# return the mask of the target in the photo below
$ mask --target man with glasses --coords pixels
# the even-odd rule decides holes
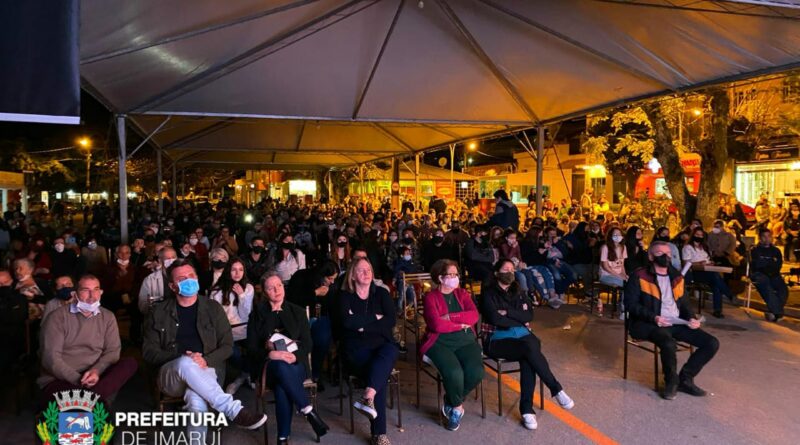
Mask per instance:
[[[75,389],[87,389],[99,395],[104,402],[108,402],[110,397],[118,391],[136,372],[137,362],[132,358],[120,358],[121,344],[116,318],[112,312],[100,306],[100,302],[103,292],[97,277],[88,274],[81,277],[78,283],[76,299],[73,303],[62,306],[52,311],[44,321],[42,326],[41,375],[38,380],[44,401],[51,400],[54,393]]]
[[[633,338],[653,342],[660,350],[665,382],[665,387],[662,397],[668,400],[674,399],[679,391],[695,396],[705,396],[706,392],[694,384],[694,378],[715,355],[719,347],[719,341],[715,337],[700,329],[701,323],[690,308],[688,298],[685,294],[685,282],[679,271],[671,267],[671,249],[667,242],[655,241],[650,245],[648,254],[651,266],[647,268],[641,268],[634,272],[627,282],[625,293],[625,306],[629,312],[630,334]],[[677,372],[676,341],[686,342],[696,348],[681,370]]]

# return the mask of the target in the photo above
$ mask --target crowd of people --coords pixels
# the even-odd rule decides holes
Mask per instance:
[[[651,240],[644,240],[647,227],[596,208],[590,192],[587,203],[545,203],[544,216],[517,209],[504,190],[496,191],[493,215],[482,215],[476,206],[447,207],[441,199],[432,199],[427,211],[407,204],[401,212],[363,202],[299,204],[265,200],[248,209],[227,198],[214,205],[179,202],[159,217],[155,200],[134,201],[129,204],[131,243],[121,243],[115,209],[101,202],[86,213],[83,230],[44,212],[25,215],[12,207],[0,225],[9,239],[0,270],[1,328],[8,345],[0,350],[0,369],[8,369],[22,356],[38,353],[42,398],[70,388],[89,388],[109,403],[141,365],[147,367],[162,394],[183,399],[187,411],[203,412],[213,408],[241,427],[255,429],[267,422],[266,415],[242,405],[236,395],[242,386],[255,386],[266,368],[267,385],[275,393],[278,443],[289,441],[293,413],[300,412],[320,437],[329,429],[309,400],[303,385],[309,377],[324,391],[326,372],[340,366],[366,384],[354,407],[369,420],[372,444],[389,444],[386,423],[387,382],[400,353],[407,352],[395,326],[415,300],[422,298],[426,332],[417,353],[439,371],[445,390],[443,412],[448,430],[457,430],[464,416],[463,401],[483,378],[483,356],[520,362],[520,411],[524,428],[537,429],[532,399],[537,374],[561,408],[575,406],[551,370],[532,325],[534,306],[547,305],[558,310],[569,291],[604,313],[596,281],[621,291],[620,318],[629,317],[631,335],[660,346],[666,385],[662,396],[671,400],[679,390],[699,397],[705,394],[693,380],[720,347],[688,305],[688,283],[704,283],[713,292],[713,316],[723,317],[722,298],[736,298],[723,275],[688,267],[718,264],[733,266],[735,278],[745,254],[741,231],[718,219],[708,233],[698,219],[685,228],[656,226]],[[752,252],[751,278],[768,305],[767,320],[779,321],[788,292],[780,273],[784,256],[773,244],[774,226],[758,225],[759,243]],[[800,205],[793,203],[783,225],[790,254],[798,239]],[[676,366],[675,341],[686,341],[697,348],[681,371]],[[431,274],[432,290],[405,284],[404,274],[424,271]],[[141,349],[144,364],[120,355],[124,344]],[[117,317],[126,317],[128,329],[120,335]],[[481,283],[479,294],[467,291],[466,283]]]

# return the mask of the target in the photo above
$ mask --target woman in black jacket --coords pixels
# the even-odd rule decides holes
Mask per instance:
[[[279,444],[287,443],[291,430],[291,422],[294,410],[293,405],[305,416],[318,436],[326,435],[328,428],[309,402],[303,383],[309,374],[308,355],[312,345],[309,323],[304,309],[284,300],[285,294],[280,275],[271,271],[262,276],[262,287],[268,299],[262,303],[252,312],[248,322],[248,352],[253,359],[253,363],[266,363],[267,371],[267,384],[274,392],[275,396],[278,440]],[[260,378],[260,374],[255,374],[254,381]],[[260,369],[254,371],[260,373]]]
[[[629,276],[636,270],[640,268],[646,268],[650,264],[647,251],[644,247],[643,240],[643,230],[637,226],[631,226],[627,231],[625,237],[625,242],[627,257],[624,261],[625,272]]]
[[[553,375],[545,358],[541,351],[541,341],[530,331],[530,324],[533,318],[533,308],[531,300],[519,291],[519,287],[515,280],[513,263],[507,259],[501,259],[494,265],[494,275],[483,292],[480,308],[484,323],[488,327],[483,334],[484,353],[491,358],[518,361],[520,366],[520,383],[521,389],[520,410],[525,428],[532,430],[538,428],[533,405],[533,396],[536,375],[540,376],[561,407],[567,409],[574,407],[574,402],[563,390],[560,384]]]
[[[348,370],[366,381],[366,386],[363,397],[353,404],[356,409],[369,418],[373,445],[389,445],[389,440],[386,434],[386,386],[399,352],[393,333],[396,317],[395,307],[387,290],[373,284],[373,268],[367,258],[357,258],[352,261],[348,269],[340,299],[340,310],[342,323],[344,328],[342,349]]]

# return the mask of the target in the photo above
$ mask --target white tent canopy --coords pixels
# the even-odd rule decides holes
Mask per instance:
[[[635,99],[766,73],[791,69],[800,65],[800,12],[795,1],[591,0],[315,0],[202,0],[162,1],[86,0],[82,1],[81,70],[85,88],[117,113],[124,114],[144,133],[156,129],[168,115],[173,117],[152,140],[171,157],[185,164],[227,163],[319,168],[360,163],[396,154],[411,153],[454,142],[557,121]]]

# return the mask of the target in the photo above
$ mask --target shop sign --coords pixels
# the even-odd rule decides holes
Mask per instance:
[[[755,160],[758,161],[781,160],[792,159],[800,157],[800,150],[796,147],[791,148],[772,149],[764,150],[760,150],[756,153]]]
[[[437,188],[437,192],[436,195],[439,196],[450,196],[452,193],[451,187],[447,186],[448,187],[441,187]]]

